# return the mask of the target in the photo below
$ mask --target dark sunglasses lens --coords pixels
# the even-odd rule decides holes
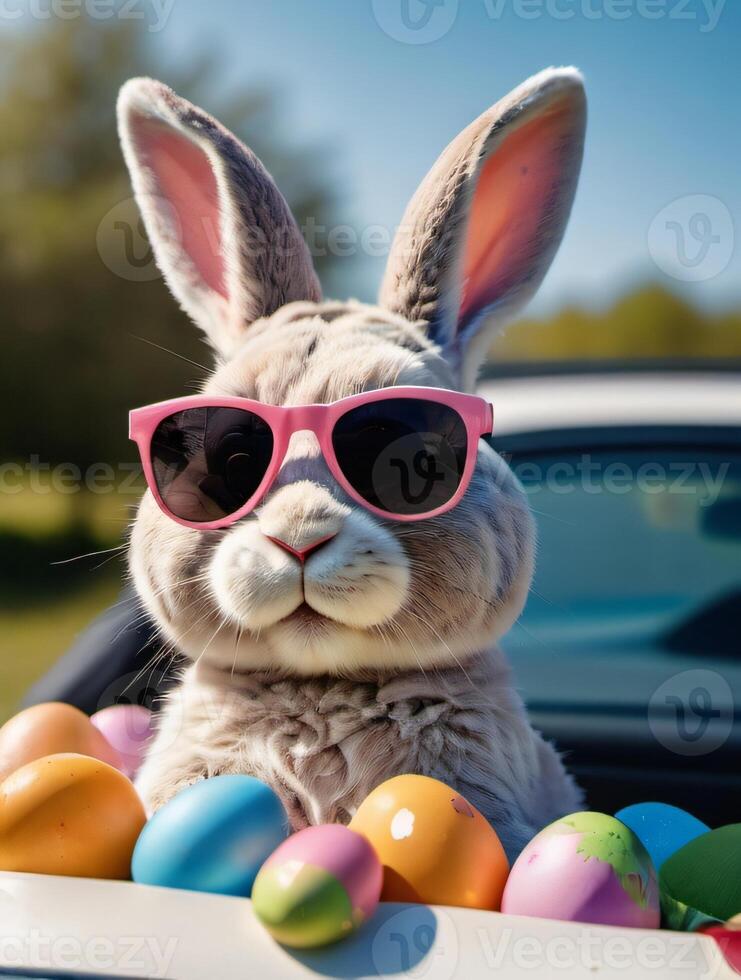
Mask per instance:
[[[363,405],[349,411],[338,420],[333,430],[333,445],[338,464],[349,483],[367,502],[387,512],[408,516],[422,515],[448,503],[460,486],[467,456],[467,435],[465,425],[459,414],[450,407],[431,401],[409,398],[391,398]]]
[[[157,426],[151,445],[151,460],[158,491],[167,509],[181,519],[199,523],[214,521],[237,511],[253,496],[265,476],[273,454],[273,436],[270,427],[258,416],[246,410],[218,407],[185,409],[166,418]]]

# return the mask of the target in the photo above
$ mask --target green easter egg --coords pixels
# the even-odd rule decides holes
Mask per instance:
[[[660,870],[660,884],[662,896],[662,908],[666,922],[671,928],[692,929],[713,920],[724,922],[741,912],[741,823],[725,826],[701,835],[688,843],[665,861]]]
[[[284,863],[263,867],[256,880],[252,892],[253,911],[277,942],[295,948],[310,948],[332,943],[350,934],[357,926],[349,896],[338,880],[322,868],[305,864],[297,871]]]

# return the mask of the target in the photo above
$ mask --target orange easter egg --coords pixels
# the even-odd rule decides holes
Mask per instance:
[[[360,806],[349,827],[367,838],[374,848],[384,868],[384,882],[381,901],[412,902],[498,910],[509,869],[508,862],[499,838],[486,819],[461,795],[440,781],[420,775],[401,775],[388,780],[375,789]]]
[[[146,820],[145,811],[133,785],[120,771],[98,760],[82,755],[67,753],[47,756],[31,762],[17,770],[0,785],[0,870],[99,878],[129,879],[132,851]]]
[[[120,755],[91,722],[86,714],[73,706],[58,702],[39,704],[21,711],[0,728],[0,782],[21,766],[48,755],[71,752],[94,757],[118,768],[121,764]]]

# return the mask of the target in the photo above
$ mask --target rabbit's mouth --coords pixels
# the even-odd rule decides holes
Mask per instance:
[[[290,613],[281,619],[278,623],[292,626],[313,628],[323,624],[328,624],[333,622],[332,618],[318,611],[305,600]]]
[[[314,640],[320,640],[324,637],[328,637],[333,631],[363,631],[366,627],[360,627],[355,623],[343,620],[341,609],[336,614],[330,611],[322,612],[305,599],[294,610],[284,616],[266,630],[270,631],[276,631],[284,637],[288,634],[292,637],[300,636]]]

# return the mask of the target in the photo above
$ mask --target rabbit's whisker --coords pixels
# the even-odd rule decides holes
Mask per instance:
[[[109,554],[112,552],[122,552],[127,546],[124,544],[112,548],[102,549],[69,558],[51,562],[50,565],[54,566],[63,565],[76,561],[105,554]]]
[[[210,370],[208,367],[181,354],[142,336],[128,332],[131,337],[154,348],[158,349],[194,366],[206,372]]]

